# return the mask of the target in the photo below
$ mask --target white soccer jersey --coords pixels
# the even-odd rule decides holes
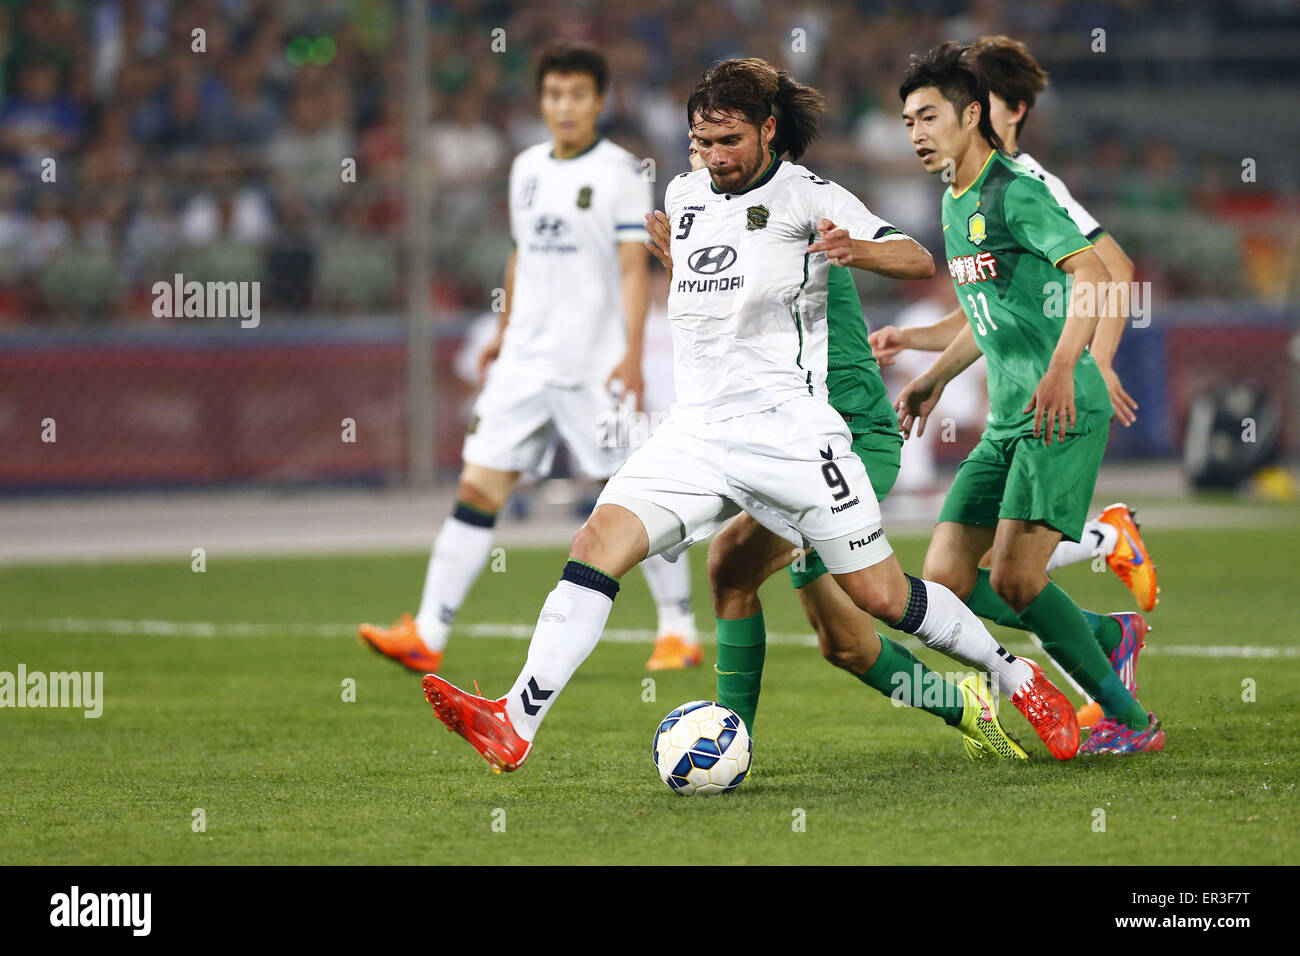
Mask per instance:
[[[1017,152],[1012,158],[1044,183],[1062,208],[1063,207],[1080,232],[1092,242],[1104,231],[1098,222],[1071,194],[1063,182],[1055,175],[1047,171],[1030,155],[1024,152]]]
[[[644,217],[652,208],[652,187],[635,156],[606,139],[599,139],[590,149],[570,159],[553,159],[551,143],[538,144],[521,152],[512,163],[509,182],[511,236],[517,252],[511,310],[499,361],[522,374],[539,376],[547,385],[575,385],[604,379],[626,352],[626,329],[622,301],[618,243],[645,240]]]
[[[806,254],[807,246],[818,239],[816,224],[823,217],[848,230],[851,238],[871,241],[904,237],[841,186],[818,177],[802,166],[776,159],[754,184],[736,193],[718,193],[706,169],[679,175],[668,185],[665,201],[670,222],[673,274],[668,303],[674,341],[674,379],[678,398],[672,415],[714,421],[775,406],[800,395],[826,396],[827,334],[826,304],[829,263],[824,253]]]

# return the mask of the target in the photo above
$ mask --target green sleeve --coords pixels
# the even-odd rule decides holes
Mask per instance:
[[[1022,246],[1038,254],[1055,266],[1063,259],[1092,245],[1042,182],[1030,176],[1019,176],[1003,191],[1003,212],[1006,224],[1012,235]]]

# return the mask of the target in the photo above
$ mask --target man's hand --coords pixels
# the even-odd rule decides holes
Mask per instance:
[[[647,248],[671,275],[672,269],[672,263],[670,247],[671,239],[670,235],[671,229],[670,221],[665,213],[656,209],[654,212],[645,216],[645,227],[649,233],[651,238],[644,243]]]
[[[503,344],[504,330],[497,333],[481,352],[478,361],[478,369],[480,381],[480,387],[484,384],[488,370],[488,366],[498,358]]]
[[[1124,389],[1116,372],[1109,366],[1099,362],[1098,365],[1105,381],[1114,411],[1114,418],[1126,427],[1130,426],[1136,421],[1138,404]]]
[[[614,368],[606,380],[605,387],[609,389],[613,381],[617,379],[622,383],[623,391],[619,401],[627,401],[631,395],[631,410],[636,411],[640,409],[641,399],[644,389],[640,355],[629,352],[623,358]]]
[[[941,385],[927,373],[908,383],[900,393],[895,406],[899,416],[900,431],[904,438],[910,438],[914,426],[917,437],[923,436],[926,423],[942,395],[945,385]]]
[[[1067,429],[1075,427],[1076,421],[1073,368],[1063,364],[1052,364],[1039,382],[1024,413],[1034,412],[1034,425],[1033,434],[1035,438],[1042,436],[1046,444],[1051,445],[1053,430],[1058,431],[1058,441],[1065,441]]]
[[[807,249],[808,253],[824,252],[831,263],[838,266],[850,266],[853,258],[852,240],[847,230],[837,226],[831,221],[823,217],[816,223],[820,238],[817,242],[810,244]]]
[[[868,340],[874,356],[879,366],[886,367],[895,364],[895,356],[905,348],[904,341],[904,330],[898,327],[889,325],[870,333]]]

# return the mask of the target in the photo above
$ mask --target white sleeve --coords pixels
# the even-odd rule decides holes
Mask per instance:
[[[644,224],[644,217],[651,212],[653,207],[653,188],[650,179],[644,175],[641,165],[630,156],[620,164],[615,179],[618,191],[614,205],[614,238],[616,242],[641,242],[650,238]]]
[[[1053,197],[1065,210],[1078,229],[1090,242],[1104,231],[1098,222],[1071,194],[1063,182],[1052,173],[1042,170],[1039,177],[1048,188]]]
[[[838,184],[810,175],[802,185],[802,192],[807,197],[810,231],[815,234],[818,221],[822,218],[829,219],[839,227],[847,229],[852,239],[869,241],[888,240],[907,237],[889,223],[874,214],[853,194]]]
[[[507,213],[510,238],[513,246],[517,246],[517,238],[515,234],[514,221],[515,204],[518,198],[520,154],[512,160],[508,178],[508,202]]]
[[[664,201],[664,211],[671,222],[674,217],[675,210],[680,207],[679,195],[682,182],[687,174],[683,173],[672,178],[666,187]]]

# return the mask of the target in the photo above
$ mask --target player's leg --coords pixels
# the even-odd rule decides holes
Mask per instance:
[[[1132,667],[1117,667],[1099,644],[1107,630],[1127,630],[1112,618],[1096,631],[1080,608],[1047,576],[1046,563],[1061,537],[1061,529],[1082,529],[1107,438],[1105,428],[1075,435],[1067,444],[1051,446],[1031,439],[1021,440],[1016,446],[1006,482],[989,581],[993,594],[1041,640],[1045,648],[1103,709],[1106,716],[1092,733],[1093,745],[1082,748],[1085,752],[1100,752],[1113,737],[1119,753],[1162,748],[1163,732],[1150,714],[1137,703],[1124,679],[1133,676]],[[1132,635],[1121,634],[1121,645]]]
[[[1047,652],[1063,666],[1102,707],[1105,713],[1123,721],[1137,731],[1148,727],[1147,713],[1133,698],[1102,652],[1082,611],[1046,573],[1046,562],[1061,537],[1060,532],[1043,523],[1004,519],[999,525],[994,547],[991,585],[998,598],[1040,637]]]
[[[866,567],[855,567],[846,542],[816,542],[836,580],[859,608],[887,622],[891,628],[916,635],[926,646],[969,665],[990,672],[1000,688],[1008,688],[1011,702],[1023,713],[1056,759],[1070,759],[1078,749],[1078,726],[1073,707],[1034,662],[1014,656],[1001,647],[970,609],[945,585],[904,574],[891,550],[887,557],[870,556],[876,562]]]
[[[817,634],[824,658],[898,704],[923,710],[962,732],[967,754],[973,758],[989,754],[1009,759],[1026,759],[1025,751],[1001,727],[989,692],[976,674],[956,686],[915,657],[908,648],[876,632],[873,619],[855,604],[821,565],[821,571],[796,589],[808,619]],[[820,564],[814,553],[807,559]]]
[[[1096,643],[1108,658],[1112,668],[1121,678],[1129,692],[1135,695],[1137,688],[1135,664],[1139,652],[1145,645],[1145,637],[1150,628],[1141,614],[1134,612],[1099,613],[1080,608]],[[1001,625],[1034,633],[1034,629],[1000,597],[993,585],[991,567],[979,567],[973,589],[965,602],[979,615]],[[1094,696],[1067,671],[1067,677],[1080,693],[1091,701],[1079,710],[1080,726],[1087,727],[1094,726],[1101,715],[1101,708],[1092,701]],[[1053,551],[1054,556],[1063,545],[1074,543],[1061,541]],[[991,547],[987,563],[991,566],[993,552]]]
[[[684,551],[673,560],[662,554],[650,556],[639,565],[657,609],[657,629],[654,650],[646,665],[649,670],[681,669],[699,665],[702,655],[693,609],[689,556]]]
[[[984,526],[940,520],[932,534],[923,565],[924,578],[943,584],[968,603],[978,580],[979,562],[983,555],[991,550],[996,531],[995,526]]]
[[[423,683],[426,697],[445,726],[466,738],[497,771],[518,769],[530,752],[538,729],[561,691],[598,642],[619,589],[618,579],[645,557],[649,543],[646,527],[637,515],[619,505],[599,504],[575,537],[558,585],[549,593],[539,615],[524,666],[508,694],[495,701],[468,694],[433,673],[425,676]]]
[[[762,526],[749,515],[741,513],[734,518],[714,537],[708,552],[708,571],[717,637],[717,701],[740,715],[752,737],[765,658],[766,632],[758,590],[764,581],[791,561],[800,550]]]
[[[1141,610],[1150,612],[1158,602],[1159,589],[1156,567],[1144,542],[1136,518],[1136,512],[1122,502],[1106,506],[1097,518],[1088,521],[1078,542],[1063,540],[1054,551],[1048,563],[1047,571],[1103,556],[1109,568],[1133,594]]]
[[[725,486],[716,459],[717,437],[670,426],[668,421],[624,466],[604,489],[591,516],[576,535],[559,583],[546,599],[533,634],[526,662],[509,694],[495,701],[468,694],[432,673],[424,678],[425,695],[445,725],[465,738],[498,770],[515,770],[527,758],[540,725],[573,674],[593,649],[603,631],[622,577],[649,554],[659,554],[735,514],[737,509],[717,491]]]
[[[516,470],[505,471],[467,462],[458,483],[454,512],[445,520],[434,545],[415,623],[426,644],[440,652],[445,645],[452,621],[485,566],[491,551],[497,517],[518,484],[520,472]]]

